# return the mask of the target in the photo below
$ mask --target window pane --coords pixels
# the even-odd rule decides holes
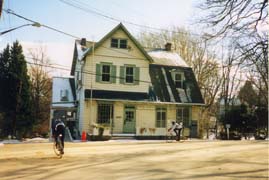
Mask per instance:
[[[126,76],[126,83],[133,83],[133,76]]]
[[[133,75],[133,69],[135,68],[131,67],[126,67],[126,74],[131,75]]]
[[[182,82],[180,81],[176,81],[175,84],[176,88],[182,88]]]
[[[134,81],[134,67],[126,67],[126,71],[125,82],[128,83],[133,83]]]
[[[118,48],[118,39],[111,39],[111,47]]]
[[[102,68],[102,72],[105,73],[110,73],[110,66],[108,65],[103,65]]]
[[[113,117],[113,105],[111,104],[99,104],[98,107],[98,117],[97,122],[100,123],[110,123],[110,119],[114,118]]]
[[[182,88],[182,74],[178,73],[176,74],[175,75],[175,84],[176,88]]]
[[[177,81],[181,81],[181,74],[175,74],[175,80]]]
[[[127,40],[120,40],[120,48],[126,49],[127,47]]]
[[[102,81],[109,82],[110,82],[110,66],[108,65],[103,65],[102,68]]]
[[[166,127],[166,108],[157,108],[156,111],[156,127]]]
[[[110,75],[108,74],[102,74],[102,81],[109,82],[110,82]]]

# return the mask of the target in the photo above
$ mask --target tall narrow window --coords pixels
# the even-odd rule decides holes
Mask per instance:
[[[113,104],[105,103],[100,103],[102,104],[98,104],[98,112],[97,123],[104,124],[109,124],[113,117]]]
[[[157,127],[161,128],[166,127],[166,108],[156,108],[156,127]]]
[[[134,67],[126,67],[125,71],[126,70],[125,82],[128,83],[134,83]]]
[[[110,70],[110,65],[102,65],[102,81],[105,82],[110,82],[110,74],[111,68]]]
[[[176,88],[183,88],[183,78],[181,73],[175,73],[174,79]]]
[[[126,49],[127,47],[127,40],[125,39],[120,39],[120,44],[119,48]]]
[[[177,114],[176,113],[176,118],[177,122],[183,122],[183,125],[187,127],[189,126],[190,120],[190,115],[189,111],[190,113],[190,108],[188,107],[179,107],[176,112]]]
[[[111,41],[111,47],[116,48],[118,48],[118,39],[112,38]]]

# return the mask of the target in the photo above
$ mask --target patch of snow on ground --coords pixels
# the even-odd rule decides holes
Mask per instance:
[[[48,138],[44,138],[36,137],[37,138],[25,139],[24,143],[25,142],[32,142],[30,143],[34,142],[38,143],[45,142],[49,142],[49,139]]]
[[[4,140],[1,142],[0,143],[7,144],[15,144],[22,143],[18,140],[14,140],[16,139],[12,140]]]

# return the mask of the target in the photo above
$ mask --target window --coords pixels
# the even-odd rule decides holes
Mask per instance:
[[[62,90],[61,89],[60,94],[61,101],[68,101],[68,90]]]
[[[156,127],[163,128],[161,127],[166,127],[166,108],[156,108]]]
[[[126,39],[122,39],[112,38],[111,41],[111,47],[116,48],[127,49],[127,40]]]
[[[125,122],[133,122],[135,117],[135,112],[134,114],[135,110],[135,107],[133,106],[126,106],[125,109]]]
[[[112,62],[101,62],[100,64],[96,64],[96,82],[105,83],[116,83],[116,70],[117,70],[116,66],[111,63]]]
[[[134,67],[126,67],[126,69],[124,70],[126,70],[125,74],[126,74],[125,78],[125,82],[128,83],[133,83],[134,81]]]
[[[111,47],[116,48],[118,48],[118,39],[116,39],[112,38],[111,41]]]
[[[120,48],[125,49],[127,49],[127,40],[122,39],[118,41],[120,41]]]
[[[132,65],[128,65],[120,66],[120,83],[122,84],[126,84],[131,85],[129,84],[135,85],[139,85],[140,75],[140,68],[135,66],[135,65],[130,64]]]
[[[175,73],[174,75],[174,79],[176,88],[183,88],[183,74],[181,73]]]
[[[100,79],[104,82],[110,82],[110,65],[102,65],[102,79]]]
[[[98,104],[98,116],[97,123],[104,124],[109,124],[113,117],[113,104],[105,103],[100,103],[102,104]]]
[[[177,113],[176,116],[176,121],[179,122],[183,122],[183,125],[187,127],[189,126],[190,120],[190,108],[188,107],[178,107],[176,113]]]

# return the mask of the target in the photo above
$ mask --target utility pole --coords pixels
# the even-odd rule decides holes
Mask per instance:
[[[93,88],[93,81],[92,83],[93,79],[93,77],[92,79],[93,74],[90,74],[91,78],[91,84],[90,99],[90,114],[91,112],[90,118],[91,116],[90,121],[90,125],[93,125],[93,106],[92,102]],[[93,67],[94,61],[93,63],[94,59],[94,55],[95,51],[94,53],[95,44],[93,40],[93,51],[91,64],[92,70],[93,73]]]

